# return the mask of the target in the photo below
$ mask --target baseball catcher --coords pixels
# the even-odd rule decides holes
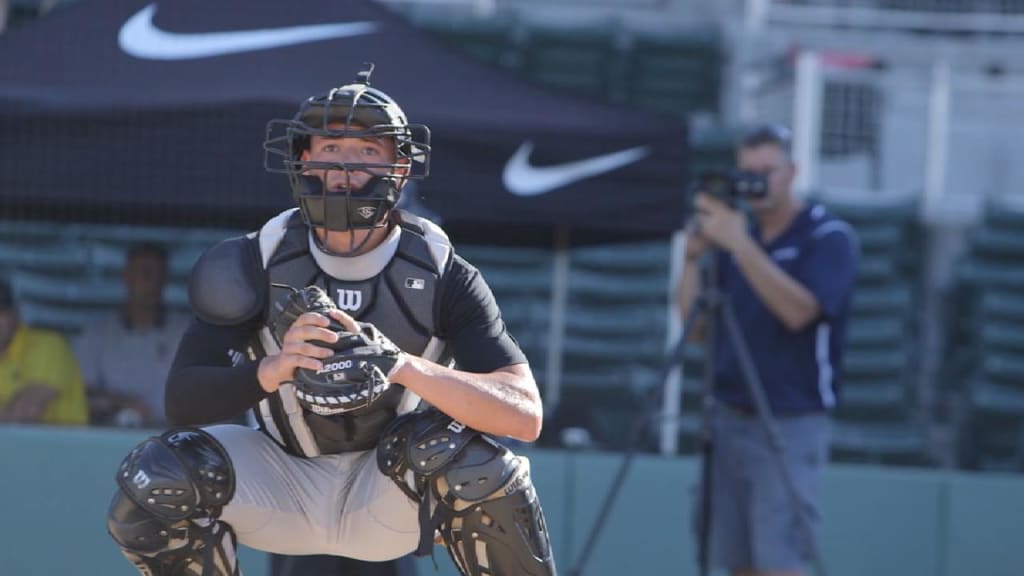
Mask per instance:
[[[151,576],[230,576],[242,574],[235,552],[238,543],[273,553],[292,555],[329,554],[376,562],[431,551],[437,536],[465,576],[554,576],[555,570],[548,531],[526,458],[514,454],[498,440],[504,436],[532,442],[539,434],[543,409],[527,359],[507,331],[489,287],[474,267],[457,255],[441,228],[395,207],[405,182],[429,175],[430,133],[426,126],[410,124],[394,99],[370,85],[371,65],[355,81],[306,100],[292,119],[270,121],[265,146],[268,170],[287,174],[296,208],[285,211],[251,234],[225,240],[208,250],[194,266],[188,288],[194,319],[181,342],[165,388],[167,416],[177,427],[139,444],[122,462],[108,516],[108,532],[141,574]],[[247,414],[256,427],[227,423]]]

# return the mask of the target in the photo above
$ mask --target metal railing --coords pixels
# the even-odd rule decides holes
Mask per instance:
[[[943,33],[979,33],[1024,34],[1024,2],[1017,0],[972,1],[966,0],[811,0],[751,0],[752,4],[762,4],[761,12],[768,23],[788,25],[923,31]]]

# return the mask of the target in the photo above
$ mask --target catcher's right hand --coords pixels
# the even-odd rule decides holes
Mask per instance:
[[[368,406],[391,386],[388,377],[400,360],[401,351],[371,324],[357,323],[337,310],[330,298],[315,285],[294,292],[285,302],[275,305],[276,312],[270,319],[269,324],[281,346],[280,363],[283,369],[292,364],[293,373],[280,380],[294,383],[299,402],[304,408],[321,415],[337,414]],[[322,362],[309,362],[315,358]]]
[[[268,325],[280,349],[279,353],[266,356],[260,362],[258,369],[258,379],[262,388],[269,393],[275,392],[281,384],[293,381],[296,369],[318,370],[323,367],[322,361],[335,353],[330,347],[338,340],[340,332],[359,329],[352,320],[352,327],[347,327],[338,319],[331,316],[333,304],[321,289],[311,287],[303,290],[294,290],[286,301],[275,303],[273,312],[268,320]]]

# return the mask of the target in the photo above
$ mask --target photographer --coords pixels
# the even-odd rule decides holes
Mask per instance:
[[[716,183],[705,177],[695,196],[695,217],[689,222],[684,270],[676,295],[684,319],[702,290],[701,261],[705,255],[716,260],[717,284],[733,311],[776,422],[785,462],[799,498],[815,530],[821,518],[817,506],[820,479],[827,461],[830,432],[829,412],[835,405],[846,326],[858,259],[857,241],[849,225],[830,216],[822,205],[801,201],[792,191],[796,168],[791,157],[791,140],[788,129],[771,125],[751,131],[742,139],[738,152],[739,171],[719,178]],[[739,576],[800,574],[811,550],[799,514],[780,468],[780,455],[772,449],[737,360],[736,346],[719,322],[710,346],[714,346],[714,404],[709,417],[714,456],[710,459],[709,563]],[[744,201],[753,216],[751,224],[736,204]],[[701,326],[694,326],[690,339],[702,339]]]

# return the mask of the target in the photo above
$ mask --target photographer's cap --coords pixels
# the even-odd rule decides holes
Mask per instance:
[[[741,140],[742,147],[749,148],[760,146],[766,144],[774,144],[780,147],[786,152],[792,154],[793,136],[792,131],[787,125],[772,123],[759,125],[747,131],[743,136]]]

